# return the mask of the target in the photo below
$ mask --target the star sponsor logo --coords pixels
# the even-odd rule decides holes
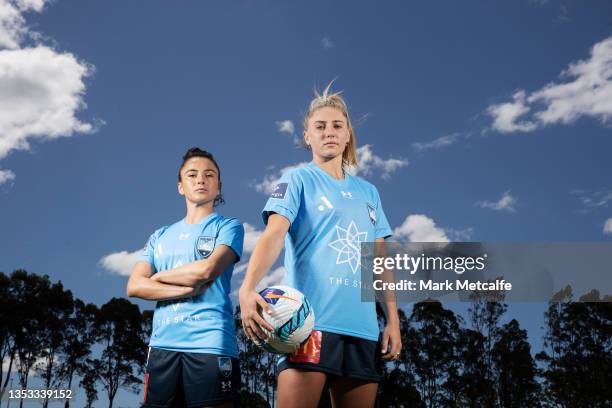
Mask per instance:
[[[345,198],[347,198],[352,199],[353,197],[351,192],[350,191],[346,192],[345,191],[341,191],[341,195]]]
[[[354,275],[355,274],[360,264],[361,248],[360,244],[367,240],[367,232],[360,232],[357,227],[354,221],[351,221],[346,229],[336,225],[336,233],[337,239],[328,244],[328,246],[335,250],[337,254],[336,264],[341,264],[348,263]]]

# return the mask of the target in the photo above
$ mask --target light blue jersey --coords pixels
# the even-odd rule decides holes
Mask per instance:
[[[263,219],[266,224],[270,213],[277,213],[287,218],[291,224],[285,242],[285,273],[284,283],[303,292],[311,302],[315,315],[315,329],[377,341],[379,332],[374,303],[361,302],[360,242],[373,242],[378,238],[390,236],[392,232],[383,211],[376,187],[362,179],[347,174],[344,180],[336,180],[312,162],[306,166],[286,172],[272,193],[263,211]]]
[[[208,353],[238,357],[232,305],[230,298],[230,283],[233,271],[233,264],[225,270],[203,294],[188,298],[158,302],[154,311],[153,324],[150,346],[173,351]],[[244,234],[244,228],[236,218],[229,218],[213,213],[197,224],[187,224],[182,220],[170,226],[160,228],[152,234],[139,260],[149,262],[156,272],[168,270],[198,260],[206,258],[220,245],[225,245],[231,248],[239,259],[242,253]]]

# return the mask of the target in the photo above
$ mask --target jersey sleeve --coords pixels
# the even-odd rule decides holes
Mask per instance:
[[[220,244],[230,247],[236,255],[236,263],[240,260],[243,251],[244,233],[244,228],[241,222],[235,218],[231,218],[220,227],[217,239],[217,245]]]
[[[376,200],[376,219],[377,217],[375,236],[376,239],[381,238],[388,238],[392,235],[392,231],[382,207],[382,205],[379,194],[377,190],[375,190]]]
[[[273,213],[277,213],[287,218],[292,226],[300,207],[303,188],[302,180],[295,170],[284,174],[279,181],[270,195],[262,213],[264,224],[267,224],[269,216]]]
[[[137,261],[142,261],[147,262],[155,267],[155,259],[154,261],[155,254],[155,250],[156,244],[160,234],[160,230],[157,230],[150,236],[141,253]]]

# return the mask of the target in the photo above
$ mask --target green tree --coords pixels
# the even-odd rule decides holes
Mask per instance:
[[[456,354],[455,349],[457,338],[460,333],[459,321],[453,312],[442,307],[441,302],[428,300],[414,304],[410,320],[409,338],[412,345],[409,350],[410,358],[414,365],[415,372],[417,376],[416,383],[420,394],[427,407],[432,408],[439,407],[447,404],[449,397],[445,384],[449,381],[450,369],[453,365]]]
[[[68,341],[66,327],[74,309],[74,300],[72,294],[69,290],[64,290],[62,283],[53,283],[38,294],[38,304],[40,307],[40,337],[42,341],[40,345],[42,348],[41,357],[42,361],[35,365],[35,369],[37,373],[43,381],[43,385],[45,389],[59,389],[62,382],[62,377],[57,370],[59,358],[63,344]],[[47,408],[50,400],[46,397],[43,401],[43,407]]]
[[[496,398],[493,381],[487,379],[489,372],[485,356],[485,338],[480,332],[469,329],[464,329],[458,339],[457,347],[458,351],[458,355],[461,365],[461,369],[458,380],[461,391],[461,396],[460,401],[462,406],[473,408],[480,407],[494,407]]]
[[[15,322],[14,333],[14,345],[17,357],[17,373],[21,389],[28,389],[28,381],[32,370],[37,360],[43,356],[45,340],[44,319],[44,301],[51,285],[48,276],[41,276],[34,274],[30,274],[24,270],[17,270],[12,273],[10,285],[11,297],[16,300],[15,307],[11,314]],[[23,398],[20,402],[20,407],[23,407]]]
[[[79,299],[75,299],[73,314],[65,322],[63,329],[65,336],[59,350],[60,358],[60,362],[57,368],[57,376],[68,389],[72,389],[73,381],[76,375],[85,376],[86,364],[86,360],[91,354],[91,348],[95,340],[95,319],[99,309],[93,304],[86,304]],[[70,399],[66,399],[64,407],[69,408],[70,404]]]
[[[138,392],[138,387],[143,381],[136,375],[142,372],[146,360],[147,348],[143,331],[142,316],[139,310],[138,306],[123,298],[113,298],[101,307],[96,317],[95,324],[96,340],[102,346],[101,357],[89,361],[87,374],[92,369],[97,382],[101,383],[107,394],[109,401],[109,408],[113,407],[113,402],[119,387],[125,387],[134,392]]]
[[[539,407],[539,385],[535,379],[536,369],[527,338],[527,332],[521,329],[518,322],[514,318],[498,331],[499,336],[493,348],[493,357],[498,375],[499,394],[498,399],[500,408]]]
[[[535,357],[543,364],[541,375],[545,380],[544,395],[548,403],[554,406],[564,407],[607,407],[612,406],[612,334],[612,303],[608,302],[609,297],[602,299],[597,291],[593,291],[581,298],[579,302],[571,302],[573,297],[571,288],[567,287],[554,296],[546,313],[546,322],[545,349]]]
[[[400,407],[405,406],[419,408],[425,406],[418,391],[414,385],[415,384],[414,365],[410,359],[411,353],[411,348],[415,346],[409,337],[410,323],[404,311],[398,308],[398,313],[402,343],[402,350],[399,359],[389,362],[380,361],[381,370],[383,375],[383,379],[379,384],[377,399],[377,407]],[[379,326],[382,330],[386,323],[386,319],[380,304],[377,303],[376,307]]]
[[[15,333],[18,325],[14,316],[14,311],[17,310],[17,305],[14,297],[14,293],[11,289],[11,279],[3,273],[0,272],[0,362],[4,362],[8,360],[7,370],[4,374],[4,364],[0,364],[0,401],[8,387],[16,353],[15,342]]]
[[[84,363],[80,371],[81,375],[80,386],[85,391],[86,399],[86,403],[85,408],[92,408],[93,403],[98,399],[98,393],[96,387],[96,383],[98,375],[96,371],[96,366],[93,360],[87,359]]]

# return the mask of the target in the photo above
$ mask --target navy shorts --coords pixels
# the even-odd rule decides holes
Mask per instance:
[[[144,398],[142,408],[158,408],[183,407],[192,408],[218,404],[231,401],[237,402],[239,398],[240,386],[240,372],[238,359],[232,357],[203,353],[178,352],[150,347],[145,377]]]
[[[278,364],[279,373],[283,370],[290,368],[327,373],[330,377],[345,377],[374,382],[380,382],[382,378],[381,368],[382,366],[381,359],[380,342],[368,340],[356,337],[321,331],[313,330],[311,336],[295,353],[282,356]]]

